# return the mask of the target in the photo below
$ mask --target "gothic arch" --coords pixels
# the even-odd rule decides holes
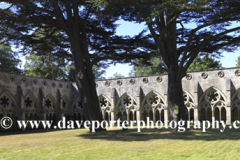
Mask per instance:
[[[140,108],[141,119],[144,120],[148,117],[152,120],[156,121],[157,120],[164,120],[164,108],[166,103],[165,102],[164,98],[158,93],[154,91],[151,91],[146,95],[142,101]]]
[[[49,116],[50,115],[56,114],[58,110],[57,102],[56,101],[52,95],[50,94],[47,96],[46,96],[44,104],[44,109],[46,110],[46,114]]]
[[[225,121],[226,119],[226,97],[220,90],[215,87],[209,87],[200,98],[199,100],[200,104],[199,111],[202,113],[200,114],[205,114],[205,119],[210,120],[211,122],[212,117],[215,117],[216,120],[221,120],[224,118]],[[200,116],[203,117],[203,115]]]
[[[15,99],[10,92],[6,91],[5,91],[1,93],[0,96],[0,114],[3,114],[3,116],[11,115],[15,114],[13,115],[17,115],[18,111],[19,110],[17,106],[18,106],[16,101]]]
[[[101,94],[98,98],[99,98],[99,105],[102,112],[103,118],[105,120],[110,120],[111,111],[111,107],[112,107],[110,99],[106,96]]]
[[[194,100],[192,95],[188,92],[187,91],[183,91],[184,104],[186,108],[188,117],[188,120],[193,120],[194,118],[193,119],[194,115],[194,103],[193,99]]]
[[[62,108],[60,109],[62,109],[64,114],[71,114],[72,115],[73,114],[72,107],[72,106],[68,97],[64,95],[62,99],[61,100],[61,104],[62,102],[61,106]]]
[[[131,96],[130,94],[126,93],[124,93],[119,99],[116,105],[115,112],[116,114],[120,112],[123,114],[124,110],[127,114],[131,111],[135,112],[137,108],[137,106],[136,99]]]
[[[231,104],[232,115],[232,119],[235,120],[240,120],[240,112],[239,114],[240,110],[240,87],[233,95],[231,99],[232,105]]]
[[[72,104],[72,107],[74,118],[75,116],[74,120],[82,120],[83,118],[83,110],[81,102],[81,97],[80,96],[76,98]]]
[[[148,113],[151,109],[154,113],[157,110],[163,110],[166,103],[165,102],[164,98],[158,93],[154,91],[149,92],[147,95],[146,95],[142,101],[140,109],[140,111],[142,111],[146,110]]]
[[[226,107],[226,97],[220,90],[215,87],[211,87],[207,89],[200,98],[199,103],[200,101],[200,109],[203,108],[208,109],[206,108],[211,108],[213,111],[217,106],[220,110],[222,107]]]
[[[31,113],[33,115],[37,114],[35,115],[39,116],[39,114],[40,108],[39,103],[35,96],[31,93],[28,93],[28,95],[27,93],[23,99],[23,101],[24,107],[23,105],[26,115],[28,115],[30,118]]]

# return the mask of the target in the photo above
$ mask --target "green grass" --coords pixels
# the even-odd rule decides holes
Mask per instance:
[[[102,160],[109,159],[132,159],[136,160],[141,159],[189,159],[205,159],[240,159],[240,134],[239,130],[227,129],[222,133],[217,130],[207,130],[207,132],[203,133],[199,130],[193,130],[183,133],[171,133],[170,130],[160,129],[143,129],[141,133],[136,132],[136,129],[130,129],[126,131],[115,129],[110,129],[106,132],[90,133],[88,129],[65,130],[54,130],[47,132],[45,130],[4,133],[0,133],[0,159],[89,159],[98,159]]]

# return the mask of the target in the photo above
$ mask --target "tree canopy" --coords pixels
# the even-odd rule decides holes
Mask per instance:
[[[227,1],[225,0],[200,0],[196,1],[184,0],[172,0],[168,1],[158,0],[134,0],[130,1],[124,0],[119,1],[111,0],[90,0],[97,6],[101,5],[115,13],[121,13],[124,20],[140,23],[145,23],[150,33],[149,38],[153,39],[158,52],[168,69],[168,103],[172,120],[177,121],[180,119],[186,120],[184,101],[182,95],[182,78],[186,76],[186,73],[189,67],[199,55],[210,54],[217,57],[223,51],[233,51],[239,47],[240,37],[240,29],[239,25],[233,25],[240,21],[240,1],[236,0]]]
[[[136,60],[133,66],[133,69],[130,71],[129,76],[143,76],[159,74],[167,73],[167,68],[165,64],[164,63],[161,58],[155,57],[153,57],[149,60],[145,61],[144,59],[140,59]]]
[[[8,46],[0,45],[0,71],[2,72],[6,72],[18,74],[22,74],[22,70],[20,69],[19,68],[21,64],[21,61],[18,56],[17,53],[13,52],[10,46]]]
[[[116,72],[112,75],[114,76],[109,77],[109,79],[114,79],[123,78],[125,77],[121,74]]]

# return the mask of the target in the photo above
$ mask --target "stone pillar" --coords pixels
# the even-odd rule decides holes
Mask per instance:
[[[200,119],[199,114],[198,99],[200,92],[199,94],[200,91],[199,90],[200,86],[198,82],[194,84],[194,92],[193,96],[194,106],[194,124],[198,122],[197,121],[201,120]]]
[[[142,103],[141,105],[142,97],[142,92],[141,87],[140,87],[136,89],[136,101],[137,105],[136,112],[136,121],[140,121],[141,119],[141,107]]]
[[[111,93],[111,108],[110,109],[111,113],[110,111],[111,117],[111,121],[112,121],[116,120],[117,121],[117,119],[116,118],[118,117],[115,116],[116,102],[116,89],[114,88],[112,88]]]
[[[164,110],[164,121],[169,121],[170,120],[169,113],[168,100],[168,96],[167,92],[168,94],[167,89],[167,84],[166,86],[164,96],[165,103]]]
[[[226,84],[226,124],[231,124],[231,79],[227,79]]]

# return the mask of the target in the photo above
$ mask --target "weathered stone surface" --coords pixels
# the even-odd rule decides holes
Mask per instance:
[[[84,119],[80,102],[81,100],[78,93],[76,84],[40,78],[23,76],[0,72],[0,118],[7,115],[19,119],[51,119],[58,120],[65,116],[69,119]],[[168,119],[169,115],[167,103],[167,97],[168,75],[158,75],[139,77],[134,77],[96,81],[96,85],[97,93],[101,100],[101,107],[104,119],[108,120],[112,119],[143,120],[148,116],[155,121],[161,119]],[[182,84],[184,92],[186,109],[189,115],[189,119],[200,120],[209,119],[213,116],[218,119],[225,120],[230,124],[233,120],[240,119],[237,113],[240,106],[240,83],[239,68],[223,69],[210,71],[192,72],[188,73],[182,80]]]

